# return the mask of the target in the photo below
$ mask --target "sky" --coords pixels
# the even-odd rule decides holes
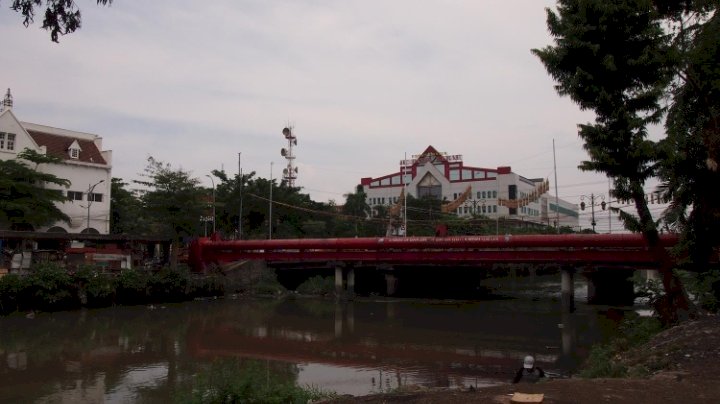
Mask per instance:
[[[298,143],[294,150],[299,174],[295,184],[317,201],[344,202],[344,194],[352,192],[362,177],[376,177],[396,172],[402,159],[421,153],[428,145],[451,155],[462,154],[465,165],[490,168],[510,165],[513,171],[528,178],[548,178],[561,199],[577,203],[593,194],[608,198],[608,180],[603,174],[582,172],[576,167],[587,158],[576,125],[593,120],[592,112],[582,111],[569,99],[558,96],[543,65],[530,51],[553,43],[545,25],[546,8],[556,6],[552,0],[477,1],[469,0],[213,0],[114,0],[110,7],[96,6],[94,0],[76,0],[82,12],[82,28],[53,44],[39,19],[27,29],[7,1],[0,1],[0,90],[12,89],[15,115],[22,121],[102,135],[104,149],[113,151],[113,175],[129,182],[140,177],[149,156],[189,172],[210,187],[209,172],[221,168],[233,176],[241,163],[244,174],[255,170],[257,176],[279,178],[286,163],[279,150],[288,146],[281,129],[292,124]],[[620,225],[596,211],[597,231],[605,232]],[[590,212],[581,212],[581,226],[588,227]]]

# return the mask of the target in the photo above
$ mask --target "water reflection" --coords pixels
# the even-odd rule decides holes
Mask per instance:
[[[361,301],[338,303],[308,299],[286,300],[225,300],[169,305],[165,308],[129,307],[38,315],[33,320],[20,316],[0,319],[0,401],[19,402],[171,402],[179,390],[186,390],[214,362],[221,359],[239,364],[260,363],[271,374],[279,373],[300,384],[356,395],[388,390],[407,385],[479,387],[509,382],[524,356],[532,353],[541,367],[553,373],[571,373],[579,358],[585,357],[590,344],[609,335],[617,322],[592,307],[579,304],[576,313],[561,313],[557,299],[535,297],[468,302],[433,301]]]

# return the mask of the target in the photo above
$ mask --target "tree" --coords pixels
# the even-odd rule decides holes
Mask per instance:
[[[660,310],[665,322],[675,322],[694,315],[694,310],[678,277],[674,274],[671,257],[659,244],[659,229],[650,212],[645,196],[644,185],[647,180],[657,174],[658,163],[657,144],[647,139],[647,126],[661,122],[664,111],[660,102],[673,78],[674,68],[672,45],[662,27],[662,19],[650,0],[621,0],[610,2],[599,0],[559,0],[557,13],[547,10],[547,23],[556,45],[532,50],[541,60],[549,73],[557,82],[556,89],[560,95],[568,96],[579,105],[581,109],[595,111],[595,123],[581,124],[579,134],[591,159],[582,163],[579,169],[606,173],[615,185],[612,193],[615,198],[634,201],[638,218],[617,210],[628,229],[640,232],[645,236],[649,247],[661,262],[661,272],[668,310]]]
[[[133,191],[126,189],[127,184],[120,178],[112,178],[111,189],[111,197],[110,208],[111,212],[110,223],[110,233],[115,234],[142,234],[147,232],[147,218],[144,217],[141,202]]]
[[[720,16],[717,12],[718,3],[709,1],[659,2],[658,8],[665,21],[672,27],[673,48],[675,52],[675,79],[668,91],[672,101],[665,124],[668,136],[661,144],[664,158],[661,163],[660,177],[664,180],[663,192],[673,201],[667,216],[668,225],[682,234],[682,244],[689,251],[683,267],[702,273],[707,272],[713,249],[720,244],[720,197],[714,188],[720,181],[718,166],[720,159],[720,108],[717,101],[720,97],[720,66],[717,62],[720,58]],[[720,298],[720,287],[715,292]]]
[[[362,185],[357,185],[354,193],[350,193],[343,195],[346,199],[345,203],[342,208],[342,214],[354,217],[354,235],[357,236],[364,233],[363,230],[363,225],[366,218],[366,214],[371,210],[367,202],[367,196]]]
[[[39,164],[59,163],[60,158],[39,154],[29,149],[25,149],[17,155],[17,159],[0,161],[0,227],[21,228],[44,226],[59,221],[69,223],[70,218],[58,208],[56,204],[68,201],[61,190],[45,188],[45,184],[52,184],[63,187],[68,187],[70,182],[54,175],[38,171]],[[29,165],[34,163],[34,167]]]
[[[152,157],[148,157],[148,164],[143,174],[146,180],[135,180],[134,182],[147,188],[140,198],[142,205],[151,219],[152,233],[171,237],[173,241],[171,260],[171,268],[176,269],[180,241],[183,236],[190,237],[198,235],[200,218],[207,208],[206,191],[199,187],[199,179],[191,177],[190,173],[179,169],[173,169],[170,165],[156,160]]]
[[[53,42],[58,42],[58,35],[64,35],[73,32],[81,27],[81,13],[74,0],[46,0],[42,28],[49,31]],[[14,11],[19,12],[23,17],[23,23],[27,28],[34,20],[37,9],[43,9],[43,0],[13,0],[10,8]],[[97,0],[97,4],[108,5],[112,3],[112,0]]]

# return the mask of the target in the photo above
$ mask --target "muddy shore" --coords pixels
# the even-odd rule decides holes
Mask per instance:
[[[549,380],[534,384],[505,385],[473,390],[425,390],[419,387],[391,393],[354,397],[346,396],[325,402],[338,404],[363,403],[509,403],[514,392],[543,393],[545,403],[720,403],[720,317],[712,315],[671,328],[656,335],[646,344],[617,356],[614,360],[629,367],[643,367],[649,374],[643,378],[587,379],[578,378]]]

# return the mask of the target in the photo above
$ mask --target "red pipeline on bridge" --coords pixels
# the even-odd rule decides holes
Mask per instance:
[[[203,271],[210,265],[219,265],[242,260],[253,260],[303,262],[355,261],[370,264],[442,264],[475,265],[482,263],[555,263],[559,265],[579,265],[583,264],[651,268],[657,267],[657,259],[648,250],[646,241],[641,234],[566,234],[562,235],[517,235],[483,236],[350,238],[310,239],[242,240],[220,240],[217,236],[194,240],[190,249],[190,262],[195,271]],[[661,246],[668,248],[674,246],[678,240],[677,235],[665,235],[660,238]]]

